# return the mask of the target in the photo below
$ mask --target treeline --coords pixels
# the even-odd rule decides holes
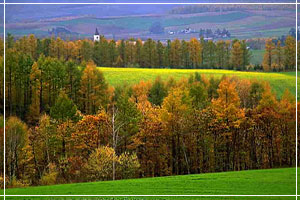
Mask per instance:
[[[296,6],[292,5],[188,5],[190,6],[185,6],[173,8],[170,12],[170,14],[190,14],[195,13],[214,12],[220,12],[233,11],[237,11],[256,10],[285,10],[294,11]]]
[[[45,185],[50,184],[146,177],[238,170],[258,169],[291,166],[295,166],[295,131],[296,127],[295,114],[295,98],[287,90],[278,101],[268,84],[260,81],[225,77],[219,78],[203,76],[197,73],[193,74],[187,79],[176,81],[172,78],[163,82],[159,77],[152,83],[143,81],[132,86],[124,85],[114,88],[107,84],[100,70],[92,62],[79,66],[71,61],[64,62],[55,58],[41,56],[35,63],[27,56],[9,49],[6,57],[8,66],[15,66],[14,70],[7,68],[6,73],[7,114],[6,127],[6,173],[8,187],[20,187],[28,185]]]
[[[286,40],[285,41],[285,47],[282,47],[281,42],[279,39],[276,44],[270,39],[267,40],[265,46],[265,54],[264,54],[262,66],[264,71],[281,71],[285,70],[290,71],[295,71],[296,61],[296,39],[291,36],[287,36]]]
[[[64,41],[59,38],[54,38],[38,39],[33,35],[26,37],[25,36],[15,41],[11,35],[8,35],[8,54],[18,54],[30,56],[32,61],[37,61],[41,55],[59,59],[63,61],[71,60],[78,64],[92,60],[97,66],[120,67],[166,68],[204,69],[224,69],[247,70],[255,70],[276,71],[295,70],[296,48],[296,42],[293,37],[287,36],[284,47],[279,41],[276,46],[270,39],[266,43],[266,58],[261,65],[252,65],[250,62],[251,52],[247,45],[246,41],[242,40],[224,41],[220,40],[216,42],[210,41],[206,41],[202,38],[200,41],[194,38],[189,41],[175,39],[164,44],[162,42],[149,39],[145,41],[131,39],[118,41],[110,40],[101,37],[100,42],[94,42],[89,40]]]

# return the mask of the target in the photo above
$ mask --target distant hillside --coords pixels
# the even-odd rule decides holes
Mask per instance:
[[[136,15],[155,14],[165,14],[169,12],[173,8],[179,5],[165,5],[161,6],[153,5],[100,5],[6,5],[6,18],[7,22],[29,22],[42,20],[52,18],[71,16],[78,16],[87,15],[95,17],[120,16]]]
[[[199,37],[199,33],[200,29],[212,29],[212,31],[227,29],[231,34],[232,38],[246,39],[249,38],[278,37],[282,35],[286,35],[291,28],[295,26],[295,11],[290,9],[289,7],[265,10],[252,9],[236,11],[211,11],[202,13],[182,14],[170,14],[175,7],[170,7],[170,5],[160,5],[160,10],[164,13],[136,14],[122,14],[126,12],[130,10],[138,10],[138,12],[142,12],[139,8],[147,9],[148,13],[155,7],[149,6],[136,5],[100,6],[85,5],[81,8],[63,5],[66,7],[57,8],[57,11],[52,10],[52,6],[36,5],[41,12],[37,12],[33,14],[32,18],[26,18],[29,13],[34,13],[33,6],[24,8],[17,5],[15,10],[8,6],[8,19],[6,24],[7,32],[19,37],[30,34],[34,34],[38,37],[50,37],[49,30],[55,29],[59,27],[67,30],[74,34],[64,39],[88,38],[92,39],[96,26],[105,38],[126,39],[131,37],[144,39],[151,38],[155,40],[164,40],[177,38],[188,40],[193,37]],[[149,29],[155,23],[160,23],[165,32],[158,34],[154,34]],[[181,31],[189,28],[191,31],[185,34]],[[59,16],[51,16],[52,11]],[[99,16],[95,13],[100,13],[104,16]],[[110,15],[103,14],[110,11]],[[121,9],[123,13],[118,12]]]
[[[170,12],[170,14],[189,14],[196,13],[215,12],[219,12],[234,11],[238,11],[257,10],[263,11],[266,10],[282,10],[295,11],[295,6],[293,5],[250,5],[252,6],[246,5],[186,5],[188,6],[184,6],[173,8]]]

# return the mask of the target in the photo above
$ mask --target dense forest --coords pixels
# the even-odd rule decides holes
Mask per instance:
[[[214,78],[195,73],[188,78],[177,81],[170,77],[166,82],[158,78],[153,82],[142,82],[132,85],[125,84],[115,87],[108,85],[101,70],[95,66],[126,66],[139,63],[144,67],[158,67],[168,60],[168,66],[180,67],[183,59],[193,68],[198,68],[202,62],[202,43],[195,39],[188,42],[176,40],[170,42],[169,47],[149,39],[144,44],[139,40],[135,42],[125,41],[116,42],[107,40],[102,37],[100,43],[94,43],[88,40],[78,41],[63,41],[57,38],[39,40],[32,35],[15,40],[9,35],[6,46],[6,145],[6,175],[8,187],[21,187],[31,185],[38,185],[133,178],[240,170],[295,166],[296,99],[287,89],[281,99],[277,99],[267,82],[230,77]],[[266,44],[265,67],[267,71],[282,63],[287,70],[294,68],[295,56],[290,52],[295,52],[295,47],[289,47],[296,41],[288,36],[285,47],[275,46],[270,39]],[[221,41],[216,44],[210,41],[204,45],[217,47],[222,42],[224,46],[231,46],[227,59],[208,59],[208,63],[212,61],[223,66],[234,64],[238,68],[243,65],[245,55],[237,50],[245,49],[243,41],[227,42]],[[280,63],[277,51],[282,48],[283,52]],[[0,154],[3,155],[3,146],[0,147]],[[186,45],[186,52],[181,50]],[[213,50],[216,55],[221,52]]]

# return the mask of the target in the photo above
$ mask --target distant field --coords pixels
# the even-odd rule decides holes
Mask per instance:
[[[233,172],[211,173],[190,175],[172,176],[166,177],[146,178],[112,181],[106,181],[86,183],[66,184],[60,185],[33,187],[25,188],[7,189],[5,194],[23,195],[21,194],[32,195],[30,194],[41,195],[45,194],[52,195],[67,195],[65,194],[74,195],[79,194],[83,195],[87,194],[92,195],[98,194],[107,195],[160,195],[197,195],[201,194],[206,195],[233,195],[231,194],[240,195],[261,194],[268,195],[294,195],[296,190],[295,183],[295,178],[296,172],[295,168],[284,168],[280,169],[256,170]],[[175,199],[172,197],[164,197],[160,199]],[[198,198],[187,198],[190,199],[200,199]],[[143,199],[152,199],[144,197]]]
[[[117,68],[99,67],[100,70],[103,71],[105,77],[109,84],[114,86],[119,85],[124,83],[133,84],[140,82],[142,80],[149,81],[147,80],[153,81],[159,75],[163,80],[167,80],[170,76],[178,80],[184,77],[189,77],[193,73],[198,72],[207,76],[207,77],[211,76],[220,77],[224,75],[229,76],[236,76],[241,78],[263,80],[269,82],[274,92],[276,93],[277,97],[280,97],[287,88],[290,92],[295,95],[296,93],[296,72],[269,73],[259,72],[245,72],[229,70],[214,70],[206,69],[202,70],[200,69],[196,70],[190,69],[153,69],[131,68]]]
[[[38,21],[19,23],[8,22],[6,26],[7,32],[12,33],[18,36],[27,35],[34,32],[38,36],[50,37],[47,30],[56,27],[63,27],[71,31],[79,34],[78,37],[87,37],[92,38],[96,27],[98,27],[101,34],[109,38],[114,36],[116,39],[132,37],[137,38],[150,38],[163,40],[176,38],[188,40],[192,37],[199,37],[198,33],[188,34],[179,34],[169,35],[166,31],[171,30],[176,32],[189,27],[197,31],[201,28],[205,29],[209,28],[214,31],[218,28],[222,29],[225,28],[231,31],[232,37],[240,39],[262,37],[277,37],[287,34],[290,28],[295,26],[295,22],[294,11],[287,11],[273,10],[271,11],[263,11],[259,12],[251,11],[239,11],[217,12],[212,12],[193,14],[171,14],[149,15],[121,16],[99,18],[88,16],[84,16],[71,19],[62,18],[57,20],[43,19],[42,22]],[[148,30],[154,22],[160,22],[165,29],[165,34],[151,34]],[[274,15],[275,11],[278,14]]]
[[[150,26],[151,26],[153,22],[161,22],[164,27],[172,26],[187,25],[191,24],[204,22],[213,23],[223,23],[243,19],[250,16],[250,14],[245,12],[231,12],[226,14],[218,15],[212,15],[208,14],[207,16],[198,16],[182,17],[185,15],[161,16],[156,16],[134,17],[129,17],[111,18],[105,19],[107,18],[87,18],[75,19],[67,21],[56,22],[52,25],[64,25],[62,26],[77,25],[82,23],[86,23],[93,24],[98,26],[105,25],[115,25],[124,28],[131,29],[148,30]]]

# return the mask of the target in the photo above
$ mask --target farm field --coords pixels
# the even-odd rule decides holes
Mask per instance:
[[[46,194],[51,195],[74,195],[78,194],[85,195],[94,195],[98,194],[105,195],[200,195],[233,195],[231,194],[240,195],[262,194],[285,195],[294,195],[296,190],[295,185],[295,168],[282,168],[280,169],[254,170],[234,172],[228,172],[212,173],[188,175],[150,178],[131,179],[127,180],[109,181],[69,184],[49,186],[44,186],[24,188],[9,189],[5,190],[7,195],[29,195],[33,194],[38,195],[42,195]],[[172,197],[164,197],[161,199],[175,199]],[[145,197],[142,199],[153,199],[151,198]],[[188,198],[191,199],[200,199],[198,198]],[[252,198],[244,198],[248,200]]]
[[[18,37],[32,33],[42,37],[48,37],[52,35],[47,32],[56,27],[62,27],[72,32],[74,37],[80,38],[85,37],[91,38],[95,32],[95,28],[98,27],[101,34],[108,38],[122,39],[123,38],[143,38],[141,39],[151,38],[155,40],[165,40],[170,39],[172,40],[176,38],[188,40],[193,37],[199,38],[199,33],[179,34],[169,35],[167,31],[179,31],[188,27],[197,31],[201,28],[205,29],[209,28],[213,30],[226,28],[231,32],[232,38],[246,39],[251,38],[276,37],[287,34],[291,27],[295,27],[294,10],[284,11],[276,10],[277,15],[274,15],[274,10],[269,11],[267,10],[259,12],[254,10],[240,11],[213,12],[186,14],[168,14],[169,8],[165,8],[165,12],[158,14],[153,14],[117,16],[100,17],[81,15],[70,17],[46,17],[40,20],[40,18],[32,19],[29,22],[22,19],[21,15],[16,24],[14,20],[8,22],[6,26],[7,32],[12,34]],[[160,22],[165,30],[163,34],[153,34],[148,31],[151,26],[155,22]]]
[[[295,95],[296,93],[296,72],[267,73],[263,72],[245,72],[230,70],[203,69],[153,69],[131,68],[118,68],[98,67],[103,72],[106,79],[109,84],[116,86],[124,83],[133,84],[140,82],[142,80],[148,81],[148,80],[152,81],[156,79],[157,76],[161,76],[162,80],[167,80],[170,76],[177,80],[183,77],[189,77],[193,73],[197,72],[205,75],[208,77],[212,76],[219,77],[224,75],[229,76],[236,76],[241,78],[262,80],[269,82],[273,90],[279,98],[284,92],[288,88],[290,92]]]

